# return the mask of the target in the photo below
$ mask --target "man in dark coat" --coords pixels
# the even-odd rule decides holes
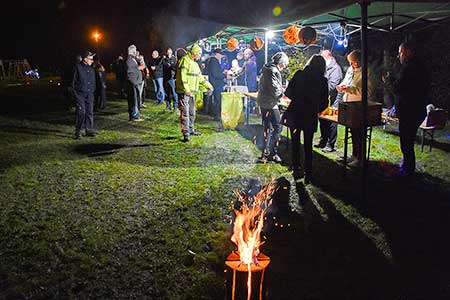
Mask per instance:
[[[167,96],[166,101],[166,108],[170,110],[172,103],[173,110],[178,111],[178,96],[176,92],[175,81],[175,77],[177,61],[176,57],[173,55],[173,51],[170,47],[166,50],[166,54],[163,58],[163,72],[164,86],[165,92]]]
[[[128,57],[126,62],[127,68],[127,87],[128,85],[127,94],[128,104],[129,120],[135,122],[143,121],[140,117],[139,105],[140,103],[140,92],[139,88],[142,82],[143,78],[142,71],[145,67],[141,65],[140,66],[137,60],[137,49],[135,45],[128,46]]]
[[[82,61],[76,64],[73,70],[73,74],[71,78],[71,82],[69,87],[70,93],[75,100],[76,112],[76,119],[75,138],[80,139],[82,135],[81,130],[85,127],[87,136],[95,136],[96,134],[93,128],[94,126],[94,119],[93,110],[95,86],[96,88],[95,71],[91,66],[93,62],[94,53],[87,51],[82,55]]]
[[[303,178],[303,174],[300,170],[300,134],[303,130],[305,160],[304,167],[305,184],[310,183],[312,174],[312,143],[314,132],[316,131],[318,122],[318,113],[326,109],[328,96],[327,79],[324,77],[326,66],[325,60],[319,55],[313,55],[304,70],[297,71],[286,89],[286,96],[292,100],[283,117],[283,123],[290,127],[292,142],[292,152],[293,174],[295,179]]]
[[[418,128],[423,121],[426,115],[426,98],[429,92],[430,85],[428,73],[424,65],[417,56],[417,50],[414,44],[410,42],[400,44],[398,57],[402,66],[398,78],[393,85],[393,90],[396,97],[396,112],[399,119],[400,142],[401,150],[403,154],[403,161],[400,170],[400,174],[406,176],[412,175],[415,170],[415,163],[414,142]]]
[[[208,61],[207,68],[208,75],[209,81],[212,85],[214,89],[212,101],[213,111],[214,115],[214,119],[221,122],[221,94],[223,91],[225,75],[222,69],[221,70],[220,62],[223,56],[222,50],[217,48],[213,52],[213,54]]]
[[[342,70],[338,63],[337,63],[330,50],[324,50],[319,54],[326,60],[326,73],[325,75],[328,81],[328,86],[329,100],[333,107],[338,106],[335,104],[337,93],[336,86],[341,82],[343,77]],[[321,149],[325,152],[332,152],[336,151],[335,145],[337,138],[337,123],[325,120],[320,119],[320,131],[321,135],[319,144],[313,146]]]
[[[152,56],[150,59],[149,64],[151,72],[151,74],[154,86],[155,93],[156,99],[157,97],[158,104],[162,104],[164,102],[165,98],[163,74],[163,63],[162,58],[157,50],[153,50],[152,52]]]

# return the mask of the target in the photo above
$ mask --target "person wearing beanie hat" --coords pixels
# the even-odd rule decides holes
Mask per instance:
[[[278,106],[279,102],[283,96],[284,89],[283,88],[281,71],[286,68],[289,62],[288,56],[283,52],[278,52],[272,57],[272,61],[262,67],[259,90],[257,98],[257,102],[261,109],[263,127],[264,129],[264,147],[260,160],[264,162],[269,161],[280,163],[281,159],[278,155],[278,145],[282,128],[280,121],[281,121],[281,117]]]
[[[197,62],[201,57],[202,50],[198,44],[194,44],[191,48],[188,54],[184,56],[180,59],[176,73],[176,89],[178,94],[181,122],[181,129],[183,136],[183,141],[188,143],[191,135],[200,135],[200,132],[194,130],[195,113],[195,95],[199,90],[200,87],[205,88],[210,95],[214,91],[212,86],[203,76]]]
[[[94,69],[91,67],[95,54],[89,51],[83,53],[81,62],[77,63],[74,68],[71,82],[68,89],[70,93],[75,100],[76,114],[75,139],[80,139],[82,135],[81,130],[85,128],[87,136],[95,136],[96,134],[93,128],[94,124],[93,106],[94,104],[94,93],[96,84],[95,73]]]

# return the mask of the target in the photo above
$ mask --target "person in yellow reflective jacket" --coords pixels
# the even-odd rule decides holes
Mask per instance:
[[[195,104],[195,95],[199,90],[200,86],[204,87],[211,94],[213,90],[212,85],[203,77],[199,66],[197,62],[201,57],[202,51],[198,44],[194,44],[188,54],[182,57],[178,63],[176,75],[176,89],[179,96],[179,108],[181,112],[181,129],[183,136],[183,141],[188,142],[191,135],[200,135],[200,132],[194,130],[195,113],[196,113]]]

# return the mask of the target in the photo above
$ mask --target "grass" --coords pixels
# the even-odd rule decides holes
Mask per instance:
[[[450,171],[448,166],[449,150],[448,129],[439,133],[434,151],[421,153],[416,147],[419,175],[410,182],[399,182],[392,174],[401,158],[394,126],[374,131],[367,203],[362,203],[359,191],[359,171],[352,171],[343,180],[341,166],[334,161],[338,153],[314,155],[314,184],[306,186],[293,180],[288,169],[290,158],[285,143],[281,147],[281,154],[285,161],[283,165],[255,163],[260,151],[261,131],[257,121],[236,131],[218,132],[216,122],[204,115],[199,115],[196,128],[204,134],[188,143],[182,143],[177,115],[152,104],[142,112],[146,122],[129,124],[125,100],[109,101],[107,110],[96,114],[95,123],[101,134],[94,138],[73,139],[74,115],[59,94],[60,90],[55,82],[13,87],[1,89],[3,109],[0,115],[0,170],[0,299],[223,299],[230,296],[231,273],[224,271],[224,259],[234,247],[229,240],[231,205],[234,190],[247,190],[254,179],[267,180],[274,178],[280,187],[274,198],[264,232],[267,241],[262,250],[272,258],[266,277],[265,296],[271,299],[331,299],[438,299],[450,294],[449,258],[446,253],[450,248],[446,238],[450,208],[448,200]],[[253,136],[257,136],[257,146],[252,143]],[[337,145],[342,150],[342,139]]]

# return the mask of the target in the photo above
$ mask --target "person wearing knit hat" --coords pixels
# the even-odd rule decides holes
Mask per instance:
[[[202,50],[198,44],[194,44],[189,51],[189,53],[181,58],[178,64],[176,75],[176,89],[178,94],[181,122],[181,129],[183,136],[183,141],[188,143],[191,135],[201,135],[198,131],[194,130],[194,124],[196,111],[195,110],[195,94],[198,93],[200,87],[205,88],[210,95],[214,91],[212,86],[203,76],[197,61],[201,58]]]
[[[281,71],[286,68],[289,62],[288,56],[283,52],[277,52],[272,58],[273,61],[263,66],[259,86],[259,90],[257,98],[257,102],[261,109],[262,120],[264,131],[264,147],[260,161],[263,162],[272,161],[277,163],[281,163],[281,159],[278,154],[278,146],[282,127],[280,121],[281,121],[281,117],[278,106],[279,102],[283,96],[284,91],[282,83],[282,78]]]

